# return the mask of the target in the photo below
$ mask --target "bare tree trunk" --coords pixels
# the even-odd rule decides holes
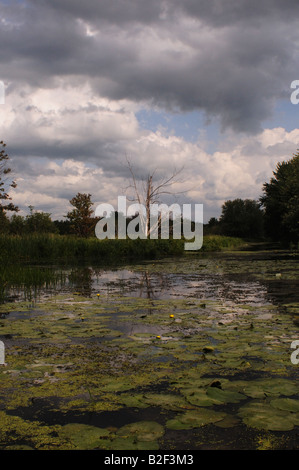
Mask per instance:
[[[156,184],[154,184],[154,176],[156,172],[155,170],[150,174],[147,177],[143,182],[143,184],[138,184],[131,162],[127,159],[127,165],[130,172],[132,181],[129,187],[134,193],[132,200],[145,207],[145,218],[143,214],[139,214],[145,235],[149,237],[151,233],[158,229],[161,223],[162,213],[159,213],[157,219],[153,225],[151,223],[151,205],[161,203],[161,196],[168,194],[179,194],[178,192],[174,193],[171,188],[174,184],[180,182],[177,178],[180,173],[182,172],[183,168],[179,170],[174,170],[171,176],[157,180]],[[184,193],[184,191],[179,193]]]

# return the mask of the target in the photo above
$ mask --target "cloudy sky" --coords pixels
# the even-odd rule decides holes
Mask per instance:
[[[181,180],[173,189],[179,196],[176,202],[204,203],[204,218],[219,217],[223,202],[236,197],[258,199],[264,182],[269,180],[278,161],[290,159],[299,147],[299,106],[290,102],[292,80],[299,80],[299,0],[0,0],[0,80],[5,84],[5,104],[0,105],[0,140],[5,140],[18,184],[12,199],[27,214],[29,205],[52,214],[52,218],[62,219],[70,207],[69,200],[78,192],[91,193],[95,206],[102,202],[116,204],[117,196],[125,194],[129,179],[126,155],[130,160],[139,179],[156,170],[156,176],[163,177],[182,167]]]

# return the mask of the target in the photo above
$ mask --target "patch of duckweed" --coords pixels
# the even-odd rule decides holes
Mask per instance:
[[[19,441],[27,441],[29,446],[31,446],[36,449],[54,449],[62,447],[68,449],[69,447],[67,440],[62,438],[58,434],[61,426],[46,426],[37,421],[31,421],[25,420],[17,416],[12,416],[7,414],[3,411],[0,411],[0,419],[1,423],[0,434],[0,444],[4,443],[9,446],[13,446],[15,442],[17,445]]]
[[[286,448],[287,438],[283,437],[280,437],[276,436],[269,432],[266,433],[268,434],[258,435],[256,439],[257,443],[256,448],[258,450],[271,450],[284,449]]]

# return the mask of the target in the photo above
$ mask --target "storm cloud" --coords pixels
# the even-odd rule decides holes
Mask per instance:
[[[225,2],[218,0],[157,1],[131,0],[88,0],[84,2],[77,0],[29,0],[22,2],[8,2],[1,6],[0,54],[2,79],[34,86],[50,87],[55,85],[55,79],[63,77],[71,81],[89,81],[95,94],[114,100],[128,99],[137,102],[144,101],[162,109],[173,111],[201,110],[211,119],[218,119],[223,129],[255,134],[262,130],[262,122],[271,116],[276,100],[287,97],[290,84],[296,75],[296,65],[298,61],[298,15],[299,5],[294,1],[271,0],[261,1],[230,0]]]
[[[298,78],[299,2],[289,0],[84,0],[3,0],[0,5],[0,79],[5,85],[6,103],[0,106],[0,121],[1,137],[6,142],[18,183],[13,195],[14,202],[23,209],[31,205],[60,217],[67,212],[67,203],[78,191],[92,193],[94,201],[115,203],[118,194],[129,183],[125,156],[131,157],[138,179],[158,168],[159,177],[183,166],[186,185],[177,187],[177,192],[186,191],[186,201],[203,202],[207,218],[218,215],[225,200],[238,197],[259,198],[263,181],[270,177],[277,161],[290,157],[299,144],[297,122],[287,130],[275,114],[276,104],[290,102],[290,83]],[[158,117],[165,113],[165,125],[143,125],[139,112],[152,112]],[[200,118],[198,124],[192,123],[197,138],[190,141],[184,131],[191,113]],[[166,124],[177,116],[186,116],[186,121],[178,133]],[[276,125],[270,130],[264,125],[274,116]],[[212,151],[208,146],[217,134],[218,142],[212,142]],[[211,127],[216,131],[208,134]]]

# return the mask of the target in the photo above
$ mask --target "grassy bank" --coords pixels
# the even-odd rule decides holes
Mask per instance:
[[[12,263],[25,263],[56,262],[65,264],[86,261],[91,261],[94,263],[100,263],[103,261],[118,261],[132,259],[156,259],[160,257],[176,255],[182,254],[184,249],[182,240],[132,240],[128,239],[124,240],[103,240],[101,241],[96,238],[82,238],[67,236],[40,234],[42,235],[22,236],[0,236],[0,262],[9,264]]]
[[[200,251],[207,252],[219,251],[236,249],[242,246],[246,246],[246,242],[240,238],[223,236],[221,235],[204,235],[203,245]]]
[[[86,239],[69,236],[42,234],[41,235],[13,236],[0,236],[0,262],[5,264],[26,263],[60,263],[64,264],[81,262],[82,261],[91,261],[95,264],[100,264],[106,262],[126,260],[158,259],[168,256],[182,255],[184,252],[184,244],[183,240],[143,240],[139,239],[135,240],[128,239],[124,240],[103,240],[101,241],[96,238],[90,238]],[[206,236],[201,251],[220,251],[224,249],[232,249],[238,247],[243,243],[241,239],[221,236]]]

